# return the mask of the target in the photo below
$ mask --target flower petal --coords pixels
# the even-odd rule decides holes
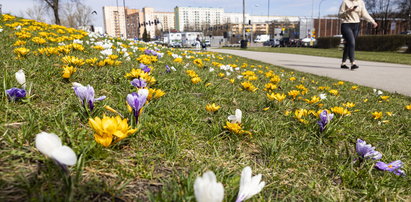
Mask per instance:
[[[48,157],[52,157],[52,152],[56,149],[60,148],[62,145],[62,143],[59,137],[55,134],[51,133],[42,132],[38,134],[37,133],[35,140],[35,145],[38,150],[42,153]]]
[[[70,147],[66,146],[62,146],[54,150],[53,151],[51,154],[51,158],[52,158],[61,164],[67,165],[71,166],[76,164],[77,158],[76,154],[74,152]]]

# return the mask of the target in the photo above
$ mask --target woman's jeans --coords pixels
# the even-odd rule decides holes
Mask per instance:
[[[341,26],[341,32],[345,41],[344,50],[343,55],[342,62],[345,62],[347,60],[347,56],[348,57],[351,63],[355,61],[355,53],[354,55],[355,47],[355,40],[358,35],[359,31],[359,23],[342,23]]]

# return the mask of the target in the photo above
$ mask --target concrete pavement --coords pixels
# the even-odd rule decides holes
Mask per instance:
[[[361,85],[380,89],[391,92],[396,92],[404,95],[411,96],[411,65],[406,65],[376,62],[362,61],[355,61],[361,67],[353,71],[340,68],[341,59],[337,58],[333,58],[313,56],[279,53],[259,52],[238,50],[222,49],[209,49],[211,51],[231,54],[248,58],[283,67],[300,71],[328,77],[340,80],[349,81]]]

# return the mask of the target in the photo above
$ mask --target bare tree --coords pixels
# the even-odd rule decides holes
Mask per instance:
[[[43,0],[47,6],[51,9],[52,9],[54,15],[55,21],[55,22],[57,25],[61,25],[61,23],[59,15],[59,2],[61,1],[57,0]]]
[[[64,4],[61,6],[62,10],[62,22],[61,20],[62,25],[69,27],[73,27],[73,28],[77,27],[77,25],[75,21],[75,6],[70,4],[71,3],[66,3],[68,4]]]
[[[397,10],[396,3],[398,3],[394,0],[364,0],[366,6],[368,11],[369,11],[370,15],[380,21],[380,25],[378,29],[382,30],[382,34],[386,34],[389,33],[389,29],[390,19],[388,18],[394,18]]]
[[[54,16],[55,22],[55,24],[61,25],[60,15],[59,10],[60,12],[60,8],[62,1],[58,0],[38,0],[44,3],[48,8],[52,10]],[[71,1],[73,3],[77,3],[82,0],[68,0],[66,1]]]
[[[22,15],[27,15],[29,19],[30,18],[33,19],[37,21],[44,22],[46,21],[47,7],[46,7],[43,5],[33,5],[33,7],[27,9]]]
[[[77,26],[83,26],[90,25],[92,20],[92,8],[86,5],[81,3],[77,3],[76,6],[76,14],[75,18],[77,23]]]
[[[407,20],[408,22],[408,30],[411,30],[411,0],[397,0],[397,4],[399,12],[399,17]]]
[[[62,25],[69,27],[77,28],[81,26],[91,25],[92,11],[91,7],[81,3],[82,2],[78,2],[76,3],[68,3],[62,4],[61,8],[62,10],[62,22],[61,20]]]

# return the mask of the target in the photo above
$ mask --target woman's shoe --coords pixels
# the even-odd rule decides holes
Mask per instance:
[[[358,69],[360,67],[358,65],[354,64],[351,66],[351,70]]]
[[[348,66],[344,64],[345,65],[341,65],[341,68],[344,69],[349,69],[349,67]]]

